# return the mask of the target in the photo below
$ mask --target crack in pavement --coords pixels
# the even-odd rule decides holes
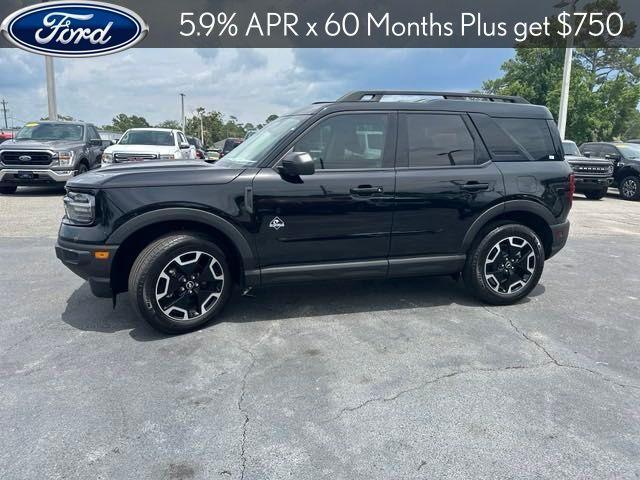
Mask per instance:
[[[554,357],[546,347],[539,342],[532,338],[514,323],[512,319],[508,318],[504,315],[493,311],[484,305],[482,308],[490,314],[508,322],[515,331],[526,340],[534,345],[550,359],[551,363],[560,368],[565,368],[570,369],[581,370],[600,377],[606,381],[614,384],[623,388],[627,388],[640,389],[640,387],[632,384],[624,384],[608,377],[599,371],[576,365],[562,363]]]
[[[468,373],[489,372],[501,372],[515,370],[525,370],[543,367],[554,363],[549,361],[540,364],[526,365],[515,365],[503,367],[489,368],[473,368],[451,372],[450,373],[438,376],[430,380],[423,382],[416,386],[402,390],[391,396],[387,397],[376,397],[369,399],[354,407],[346,407],[341,409],[338,414],[322,423],[326,423],[337,420],[344,414],[348,412],[352,412],[360,409],[372,403],[381,402],[381,403],[394,401],[404,395],[424,388],[429,385],[436,383],[440,381]]]

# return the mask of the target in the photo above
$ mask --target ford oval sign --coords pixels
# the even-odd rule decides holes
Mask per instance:
[[[148,32],[148,26],[135,12],[117,5],[90,1],[58,1],[30,6],[17,11],[7,17],[0,25],[0,29],[9,42],[21,48],[34,53],[64,57],[86,57],[110,54],[129,48],[142,40]]]

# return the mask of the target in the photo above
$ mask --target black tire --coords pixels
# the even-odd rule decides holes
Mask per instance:
[[[609,189],[605,188],[601,190],[586,191],[584,194],[585,195],[587,199],[594,200],[600,200],[605,197]]]
[[[137,313],[155,328],[165,333],[176,334],[192,331],[212,321],[222,309],[228,300],[233,287],[230,270],[224,252],[214,243],[193,233],[167,235],[153,242],[143,250],[133,264],[128,281],[129,292],[133,306]],[[190,268],[199,269],[199,252],[206,263],[211,256],[208,272],[206,265],[200,267],[201,273],[189,272]],[[205,272],[212,279],[222,273],[222,281],[205,279]],[[204,297],[218,295],[212,299],[201,302],[200,293]],[[194,293],[189,294],[185,289],[190,283]],[[199,280],[207,289],[199,290]],[[190,280],[182,286],[182,281],[185,276]],[[174,307],[171,302],[174,298],[178,299]],[[187,264],[195,263],[194,267],[186,268]],[[179,313],[184,318],[175,318]],[[177,259],[185,264],[175,263]],[[197,277],[193,280],[192,273]]]
[[[634,175],[630,175],[623,178],[619,183],[619,189],[620,197],[625,200],[640,200],[640,177]]]
[[[4,186],[0,187],[0,194],[7,195],[14,194],[17,190],[17,186],[13,185],[14,186],[9,185],[11,186]]]
[[[76,174],[76,176],[80,175],[87,172],[89,170],[88,166],[84,163],[83,162],[79,164]]]
[[[494,225],[484,230],[474,243],[468,255],[463,273],[463,277],[466,285],[473,295],[483,302],[494,305],[504,305],[513,304],[529,294],[538,283],[542,274],[545,258],[544,249],[538,236],[532,229],[520,224],[511,224]],[[516,289],[517,277],[522,274],[521,285]],[[503,270],[493,272],[494,268],[506,265]],[[501,287],[501,279],[510,288]],[[490,259],[490,253],[494,260],[486,266]],[[512,241],[520,246],[510,245]],[[520,250],[520,256],[515,252]],[[530,259],[532,253],[534,260]],[[520,257],[520,261],[514,260]]]

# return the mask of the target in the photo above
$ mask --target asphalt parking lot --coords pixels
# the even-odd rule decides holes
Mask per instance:
[[[541,283],[528,300],[511,307],[484,307],[475,302],[458,283],[448,277],[291,286],[256,290],[253,297],[235,297],[218,323],[188,336],[162,336],[135,317],[124,295],[113,310],[110,300],[94,299],[87,285],[56,260],[53,247],[62,210],[61,191],[22,189],[15,196],[0,196],[0,298],[3,308],[0,343],[0,470],[2,479],[354,479],[519,478],[622,479],[640,477],[640,203],[623,202],[612,195],[596,203],[577,196],[571,218],[573,227],[568,246],[546,265]]]

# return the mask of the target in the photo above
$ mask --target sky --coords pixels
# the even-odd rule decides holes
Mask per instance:
[[[152,49],[134,48],[113,55],[81,59],[55,59],[58,113],[100,125],[110,124],[113,117],[120,113],[140,115],[153,124],[180,117],[179,93],[185,93],[185,112],[188,116],[199,106],[237,117],[240,122],[262,123],[271,114],[282,114],[315,101],[333,100],[352,90],[377,89],[401,89],[467,91],[479,88],[484,80],[499,77],[501,64],[515,53],[509,49]],[[0,49],[0,97],[8,102],[9,115],[15,118],[16,125],[47,116],[47,102],[43,57],[17,49]]]

